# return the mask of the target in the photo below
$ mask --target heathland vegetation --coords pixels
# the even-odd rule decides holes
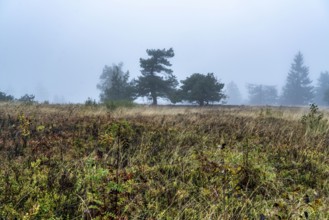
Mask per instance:
[[[119,108],[114,111],[108,111],[105,107],[94,105],[28,105],[12,103],[0,105],[0,219],[329,219],[329,184],[328,113],[312,105],[310,110],[301,108],[219,107],[198,108],[176,107],[147,107]]]
[[[52,105],[47,102],[39,105],[35,100],[35,96],[27,94],[18,99],[0,91],[0,219],[225,219],[329,219],[329,150],[328,145],[329,135],[328,112],[314,104],[308,109],[301,107],[283,107],[211,106],[212,103],[219,103],[229,97],[241,103],[241,96],[235,83],[230,83],[225,95],[224,86],[212,73],[203,74],[195,73],[178,83],[169,60],[175,56],[171,48],[160,50],[147,50],[148,59],[140,59],[141,75],[137,79],[129,80],[129,71],[124,71],[122,63],[105,66],[97,87],[100,91],[100,104],[88,97],[84,105]],[[280,96],[275,86],[248,84],[249,103],[255,105],[279,104],[303,106],[315,100],[323,104],[329,100],[329,77],[327,72],[321,74],[318,85],[314,90],[309,77],[309,69],[304,64],[302,53],[297,53]],[[173,103],[194,103],[202,107],[167,106],[157,107],[159,97]],[[152,102],[152,106],[143,106],[132,103],[138,97],[146,97]]]

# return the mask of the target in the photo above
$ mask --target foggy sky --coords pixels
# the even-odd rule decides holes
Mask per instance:
[[[140,75],[139,58],[146,58],[146,49],[160,49],[173,47],[176,55],[171,61],[174,74],[181,80],[194,73],[204,73],[213,72],[220,81],[226,83],[234,80],[243,92],[247,83],[259,83],[278,86],[279,91],[284,83],[292,61],[298,50],[303,53],[306,66],[310,66],[310,76],[315,83],[321,71],[329,70],[329,1],[324,0],[163,0],[12,0],[0,0],[0,90],[18,97],[26,93],[35,94],[37,99],[59,102],[83,102],[89,97],[99,100],[99,91],[96,87],[104,66],[124,62],[124,70],[129,70],[132,78]]]

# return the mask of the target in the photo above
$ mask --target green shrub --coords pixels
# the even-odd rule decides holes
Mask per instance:
[[[94,100],[89,97],[88,98],[85,102],[85,106],[97,106],[97,104],[96,100]]]
[[[314,104],[310,104],[309,112],[307,115],[303,115],[301,119],[302,124],[306,127],[307,131],[318,132],[323,132],[326,130],[327,126],[327,120],[323,118],[324,115],[319,110],[318,106]]]
[[[131,108],[135,106],[135,105],[132,101],[124,100],[120,100],[116,101],[109,101],[105,102],[105,105],[108,110],[113,111],[119,108]]]

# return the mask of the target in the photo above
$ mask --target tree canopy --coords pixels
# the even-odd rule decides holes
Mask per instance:
[[[0,90],[0,101],[13,101],[14,99],[15,98],[11,95],[7,95],[5,92],[1,92]]]
[[[174,77],[173,72],[169,67],[173,66],[168,59],[174,57],[174,52],[172,48],[168,49],[169,50],[163,49],[152,49],[146,51],[149,58],[146,59],[140,58],[140,63],[142,76],[138,77],[136,84],[136,91],[139,96],[145,96],[152,100],[152,105],[157,105],[157,101],[158,97],[169,98],[169,100],[172,94],[173,94],[178,83],[175,76]]]
[[[293,105],[303,105],[307,104],[312,101],[313,95],[314,97],[313,91],[313,87],[311,84],[312,82],[309,77],[309,68],[304,65],[304,59],[302,53],[298,52],[294,59],[287,77],[285,86],[283,88],[282,100],[282,104]]]
[[[35,95],[31,94],[26,94],[22,96],[18,99],[18,101],[26,103],[31,103],[35,102]]]
[[[124,72],[123,69],[123,63],[118,63],[120,64],[112,64],[112,66],[105,66],[102,73],[100,77],[100,82],[97,86],[98,89],[101,90],[100,98],[101,102],[111,101],[126,100],[132,101],[133,99],[133,86],[131,82],[128,82],[129,78],[129,71]]]
[[[181,87],[180,94],[181,99],[187,101],[191,102],[195,102],[201,106],[210,104],[208,102],[214,102],[222,100],[226,96],[222,93],[223,87],[224,89],[224,84],[219,82],[215,77],[213,73],[209,73],[205,75],[199,73],[195,73],[185,79],[181,81],[182,85]]]

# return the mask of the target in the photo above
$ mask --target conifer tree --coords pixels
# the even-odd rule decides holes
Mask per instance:
[[[305,105],[312,101],[313,97],[314,97],[313,90],[312,82],[309,77],[309,68],[304,65],[304,59],[302,53],[298,52],[294,59],[287,77],[285,86],[283,87],[282,100],[282,104],[289,105]]]
[[[172,48],[168,49],[169,50],[163,49],[152,49],[146,51],[149,57],[146,59],[140,58],[140,63],[142,76],[138,77],[136,81],[136,87],[138,96],[145,96],[152,100],[152,105],[157,105],[158,101],[158,97],[169,98],[169,100],[171,96],[175,91],[175,89],[178,84],[176,78],[173,74],[173,71],[168,67],[172,66],[168,59],[174,57],[174,52]]]

